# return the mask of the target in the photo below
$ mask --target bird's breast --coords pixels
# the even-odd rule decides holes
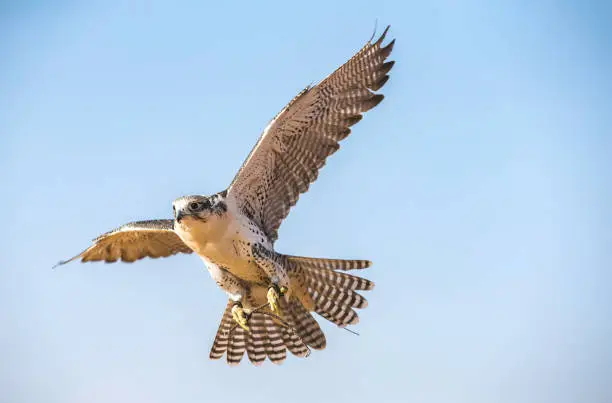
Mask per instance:
[[[264,282],[266,276],[263,272],[255,263],[253,258],[252,247],[255,243],[261,243],[266,240],[262,232],[258,230],[250,220],[246,220],[242,217],[231,214],[227,214],[223,219],[215,219],[202,222],[197,221],[181,223],[175,230],[181,239],[205,261],[209,261],[224,268],[235,276],[243,280],[256,283]]]

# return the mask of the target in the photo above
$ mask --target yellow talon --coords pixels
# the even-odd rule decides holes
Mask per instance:
[[[273,313],[280,316],[281,314],[279,305],[279,301],[280,295],[278,290],[277,292],[277,287],[275,286],[271,286],[268,290],[267,295],[267,299],[271,309]]]
[[[250,330],[247,324],[247,318],[245,313],[241,305],[237,304],[232,307],[231,313],[232,311],[232,316],[235,322],[245,330],[245,331],[250,332]]]

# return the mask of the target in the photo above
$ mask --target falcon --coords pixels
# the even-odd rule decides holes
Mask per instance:
[[[325,349],[326,339],[312,313],[316,313],[340,327],[357,324],[358,316],[354,309],[367,307],[367,301],[358,291],[372,290],[374,282],[345,272],[370,267],[371,261],[303,257],[278,253],[274,247],[280,225],[298,199],[316,179],[327,158],[339,149],[339,142],[349,135],[354,124],[361,120],[362,114],[379,104],[384,96],[376,93],[387,81],[394,62],[386,60],[392,51],[394,40],[383,46],[389,26],[376,41],[370,40],[349,60],[321,82],[302,91],[272,119],[227,189],[209,196],[195,195],[180,197],[173,202],[173,219],[166,219],[131,222],[95,238],[91,246],[71,259],[60,261],[58,266],[73,261],[133,262],[145,257],[156,258],[195,252],[204,262],[212,277],[229,298],[211,349],[210,358],[218,359],[225,355],[229,365],[238,364],[246,352],[251,362],[259,366],[267,358],[274,363],[284,362],[288,350],[296,356],[305,357],[314,349]]]

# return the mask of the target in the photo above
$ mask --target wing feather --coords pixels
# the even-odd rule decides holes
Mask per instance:
[[[387,28],[375,43],[369,42],[347,62],[316,86],[308,87],[298,94],[269,124],[237,174],[229,188],[228,196],[233,197],[241,210],[255,221],[273,242],[278,238],[278,228],[292,206],[296,204],[300,194],[306,192],[310,184],[316,180],[318,173],[328,157],[339,149],[339,142],[350,134],[350,127],[359,121],[364,113],[379,104],[384,96],[372,92],[380,89],[388,79],[388,73],[395,62],[385,62],[393,47],[394,41],[383,47],[382,43],[389,28]]]
[[[166,257],[179,253],[191,253],[192,251],[178,236],[173,229],[173,220],[154,220],[131,222],[101,235],[93,240],[93,245],[77,255],[67,260],[61,261],[55,266],[62,265],[78,259],[83,262],[96,261],[115,262],[119,260],[126,262],[132,262],[147,257],[155,258]]]

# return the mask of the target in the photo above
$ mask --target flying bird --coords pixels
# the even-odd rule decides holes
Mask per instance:
[[[298,199],[316,179],[327,158],[339,149],[339,142],[349,135],[354,124],[361,120],[362,114],[379,104],[384,96],[376,93],[387,81],[394,61],[386,61],[392,50],[395,40],[383,46],[389,26],[377,40],[371,40],[347,62],[318,84],[304,89],[272,119],[227,189],[209,196],[195,195],[180,197],[173,202],[173,218],[131,222],[95,238],[92,246],[72,258],[58,263],[63,264],[79,259],[83,261],[132,262],[147,257],[156,258],[194,252],[203,259],[212,277],[229,298],[210,352],[210,358],[218,359],[225,355],[230,365],[238,364],[246,352],[251,362],[258,365],[267,357],[274,363],[285,361],[287,349],[296,356],[308,356],[311,348],[322,350],[326,345],[326,339],[312,313],[316,313],[341,327],[358,323],[358,316],[354,309],[367,307],[367,300],[357,292],[373,289],[373,282],[345,272],[370,267],[371,261],[302,257],[278,253],[274,247],[280,225]]]

